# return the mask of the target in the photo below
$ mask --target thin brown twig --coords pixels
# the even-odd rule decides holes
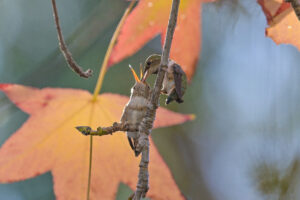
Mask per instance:
[[[59,19],[56,5],[56,1],[54,0],[52,0],[52,4],[53,10],[54,20],[56,25],[57,35],[58,33],[58,38],[60,49],[66,60],[71,69],[74,71],[81,77],[87,78],[91,76],[92,75],[92,71],[93,70],[89,69],[84,72],[82,68],[76,63],[66,45],[63,37],[59,21]]]
[[[126,125],[127,124],[122,123],[114,122],[112,126],[106,127],[98,127],[97,130],[93,130],[88,126],[79,126],[75,128],[80,132],[85,135],[102,136],[112,134],[115,132],[119,131],[128,132],[134,132],[138,131],[137,129],[133,129]]]
[[[157,78],[156,79],[154,89],[151,98],[151,105],[148,106],[146,115],[142,121],[140,125],[139,131],[140,133],[137,147],[137,151],[142,152],[141,160],[139,166],[140,168],[138,177],[138,181],[137,185],[136,190],[132,199],[135,200],[139,200],[143,197],[145,197],[149,187],[148,185],[149,181],[148,165],[149,163],[149,136],[151,132],[155,118],[156,114],[156,110],[158,107],[158,103],[163,80],[168,63],[169,57],[173,36],[177,22],[177,18],[180,0],[173,0],[167,30],[165,41],[162,54],[162,58]]]

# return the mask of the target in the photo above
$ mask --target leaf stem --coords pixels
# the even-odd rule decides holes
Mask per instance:
[[[125,11],[114,33],[112,37],[105,55],[98,78],[95,89],[94,90],[93,97],[93,101],[97,101],[97,97],[101,89],[105,74],[106,74],[108,62],[112,51],[115,44],[120,33],[120,31],[126,19],[133,8],[134,4],[135,4],[136,0],[132,0],[130,4],[126,10]]]
[[[90,196],[90,191],[91,179],[92,163],[93,143],[93,135],[90,135],[90,142],[89,157],[89,164],[88,179],[87,194],[87,200],[91,199],[89,198]]]

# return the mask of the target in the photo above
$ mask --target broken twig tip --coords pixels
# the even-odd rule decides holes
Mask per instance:
[[[88,126],[79,126],[75,127],[75,128],[84,135],[90,135],[91,131],[91,128]]]
[[[81,73],[80,75],[81,77],[88,78],[92,76],[93,74],[93,70],[89,69],[85,71],[83,75]]]

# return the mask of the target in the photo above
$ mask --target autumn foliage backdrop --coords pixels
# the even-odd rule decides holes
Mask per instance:
[[[218,199],[227,200],[250,199],[263,199],[269,196],[281,195],[281,185],[271,181],[267,190],[263,184],[277,174],[281,177],[299,177],[299,169],[291,170],[299,156],[299,106],[300,90],[299,67],[300,59],[298,34],[299,24],[290,5],[281,0],[237,1],[224,0],[213,3],[204,4],[199,0],[182,1],[177,30],[171,56],[181,64],[192,82],[185,97],[185,104],[168,106],[168,109],[182,113],[193,113],[198,117],[192,122],[173,127],[153,130],[153,139],[157,149],[152,145],[152,165],[158,167],[150,171],[152,180],[158,181],[150,185],[149,196],[159,200],[159,186],[170,192],[162,199],[183,199],[182,194],[191,199]],[[75,182],[68,180],[67,175],[71,178],[79,171],[86,171],[87,166],[75,165],[79,158],[86,159],[87,152],[82,140],[70,128],[73,124],[81,122],[80,116],[95,116],[85,119],[95,127],[105,119],[100,118],[112,112],[87,104],[90,94],[81,90],[60,90],[48,89],[38,90],[19,86],[2,84],[0,87],[16,105],[12,104],[1,92],[0,97],[0,143],[8,142],[3,147],[11,150],[0,152],[0,180],[5,182],[27,178],[50,170],[54,171],[22,182],[0,185],[0,199],[54,199],[54,193],[60,197],[84,195],[79,184],[86,185],[86,172]],[[74,56],[82,66],[94,69],[95,76],[88,80],[82,80],[70,72],[57,48],[57,40],[52,17],[50,2],[36,1],[32,0],[28,3],[20,1],[1,1],[0,6],[0,32],[0,83],[14,83],[41,88],[47,87],[78,88],[92,92],[101,62],[109,40],[127,4],[125,1],[92,0],[80,1],[69,0],[58,2],[63,30]],[[164,33],[168,12],[168,1],[144,1],[139,4],[126,23],[110,61],[110,69],[106,76],[101,93],[109,92],[128,96],[133,81],[127,67],[128,62],[137,67],[149,54],[160,52],[161,47],[159,33]],[[95,177],[101,177],[93,180],[92,197],[104,196],[110,198],[116,195],[116,199],[123,199],[129,196],[131,188],[135,186],[137,162],[127,155],[129,151],[124,135],[100,138],[103,145],[95,145]],[[114,114],[106,125],[113,121],[117,121],[121,111],[121,104],[125,104],[126,98],[108,94],[98,98],[111,106],[115,101]],[[162,126],[180,123],[192,119],[191,115],[167,114],[168,120],[161,119],[159,114],[157,125]],[[290,178],[284,195],[299,198],[299,180]],[[25,146],[32,145],[38,149],[27,159],[18,158],[13,161],[9,160],[15,152],[33,151]],[[70,121],[62,119],[72,109],[81,113]],[[43,140],[43,134],[52,139],[44,146],[34,140]],[[8,139],[12,133],[17,132],[20,136],[26,127],[29,131],[20,139],[15,135]],[[116,141],[125,146],[123,150],[114,148]],[[293,45],[275,45],[274,40],[277,44],[284,43]],[[75,104],[69,104],[70,99],[74,102],[80,100]],[[61,121],[65,123],[70,126],[61,126]],[[37,131],[35,123],[41,125]],[[27,164],[26,174],[22,171]],[[144,43],[146,46],[137,51]],[[162,180],[167,182],[160,182],[156,175]],[[40,133],[36,138],[35,131]],[[262,170],[267,171],[260,176]],[[22,126],[28,119],[29,123]],[[123,60],[127,56],[132,56]]]

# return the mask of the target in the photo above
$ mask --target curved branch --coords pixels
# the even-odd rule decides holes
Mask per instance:
[[[92,75],[92,71],[93,70],[89,69],[84,72],[82,68],[76,63],[66,45],[63,37],[59,21],[59,19],[56,5],[56,1],[54,0],[52,0],[53,13],[56,26],[57,34],[58,34],[58,38],[60,49],[64,56],[67,62],[70,67],[74,71],[80,76],[86,78],[90,77]]]

